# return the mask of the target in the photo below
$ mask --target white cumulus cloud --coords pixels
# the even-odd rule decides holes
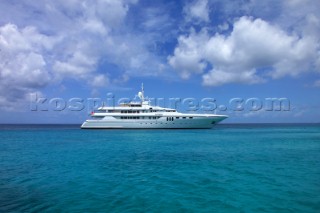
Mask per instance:
[[[63,83],[65,79],[75,79],[94,88],[109,85],[113,82],[118,83],[122,78],[127,79],[133,76],[156,75],[161,71],[163,64],[157,55],[153,53],[149,46],[154,43],[146,35],[137,33],[127,25],[127,16],[131,6],[138,2],[134,0],[100,0],[92,2],[88,0],[72,1],[59,0],[34,2],[26,0],[17,5],[10,1],[0,2],[0,8],[2,16],[0,23],[0,107],[8,106],[7,100],[14,101],[23,101],[28,93],[38,91],[52,84]],[[118,70],[109,70],[103,66],[110,64]]]
[[[245,16],[234,22],[232,33],[227,35],[221,34],[210,35],[205,29],[198,33],[193,32],[185,36],[180,36],[178,46],[175,48],[174,55],[168,58],[168,62],[172,66],[184,77],[189,76],[193,73],[203,73],[203,84],[209,86],[216,86],[229,83],[247,83],[249,84],[263,82],[269,78],[279,78],[285,76],[296,76],[303,72],[314,71],[318,69],[316,62],[319,58],[320,43],[318,38],[312,34],[304,35],[298,35],[293,32],[288,33],[278,26],[269,23],[261,19],[255,19]],[[212,67],[207,73],[204,65],[200,65],[207,63]]]
[[[195,21],[193,20],[200,21],[208,22],[210,21],[209,16],[209,9],[208,0],[196,0],[188,4],[184,7],[184,12],[186,16],[187,21]]]
[[[93,76],[93,80],[92,80],[91,84],[95,86],[93,87],[104,87],[108,86],[109,82],[109,81],[108,77],[102,74],[97,75]]]
[[[201,74],[206,67],[206,62],[203,61],[204,51],[203,47],[208,39],[207,35],[203,33],[196,34],[193,29],[189,36],[180,36],[178,39],[178,47],[175,48],[174,52],[174,56],[169,56],[168,59],[169,64],[178,71],[182,78],[187,79],[189,78],[191,74],[195,73],[196,74]]]
[[[33,27],[27,27],[20,29],[14,24],[6,24],[0,28],[0,98],[0,106],[5,106],[9,107],[13,105],[17,99],[25,101],[26,99],[26,93],[36,90],[48,85],[51,75],[48,71],[47,66],[48,63],[43,56],[42,53],[48,51],[57,42],[56,38],[52,38],[41,34]]]

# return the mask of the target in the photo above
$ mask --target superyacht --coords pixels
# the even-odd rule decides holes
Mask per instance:
[[[118,106],[103,106],[99,108],[91,113],[91,119],[86,120],[81,127],[83,129],[209,129],[219,122],[229,117],[225,115],[209,114],[198,114],[181,113],[174,109],[170,108],[165,108],[157,106],[152,106],[147,98],[144,97],[144,89],[142,84],[141,90],[138,94],[140,101],[136,102],[123,103]]]

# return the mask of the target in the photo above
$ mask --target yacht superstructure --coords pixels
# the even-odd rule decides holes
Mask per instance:
[[[86,129],[199,129],[212,128],[217,123],[229,117],[225,115],[209,114],[196,114],[182,113],[178,112],[174,109],[156,106],[152,106],[149,100],[145,100],[143,84],[141,90],[138,94],[140,101],[136,102],[123,103],[115,107],[111,106],[103,106],[91,113],[91,119],[86,120],[82,125],[81,128]]]

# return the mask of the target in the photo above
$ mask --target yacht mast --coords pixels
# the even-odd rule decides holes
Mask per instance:
[[[144,86],[142,82],[141,90],[142,94],[142,98],[143,100],[141,101],[144,101]]]
[[[141,87],[142,97],[144,97],[144,93],[143,84],[142,82]]]
[[[142,91],[138,92],[138,96],[143,104],[144,100],[144,89],[143,84],[142,82],[141,90]]]

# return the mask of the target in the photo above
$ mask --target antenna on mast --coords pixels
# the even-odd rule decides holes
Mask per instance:
[[[144,89],[143,84],[142,82],[141,90],[138,94],[138,96],[141,100],[143,103],[144,99]]]
[[[141,90],[143,95],[144,95],[144,86],[142,82]]]

